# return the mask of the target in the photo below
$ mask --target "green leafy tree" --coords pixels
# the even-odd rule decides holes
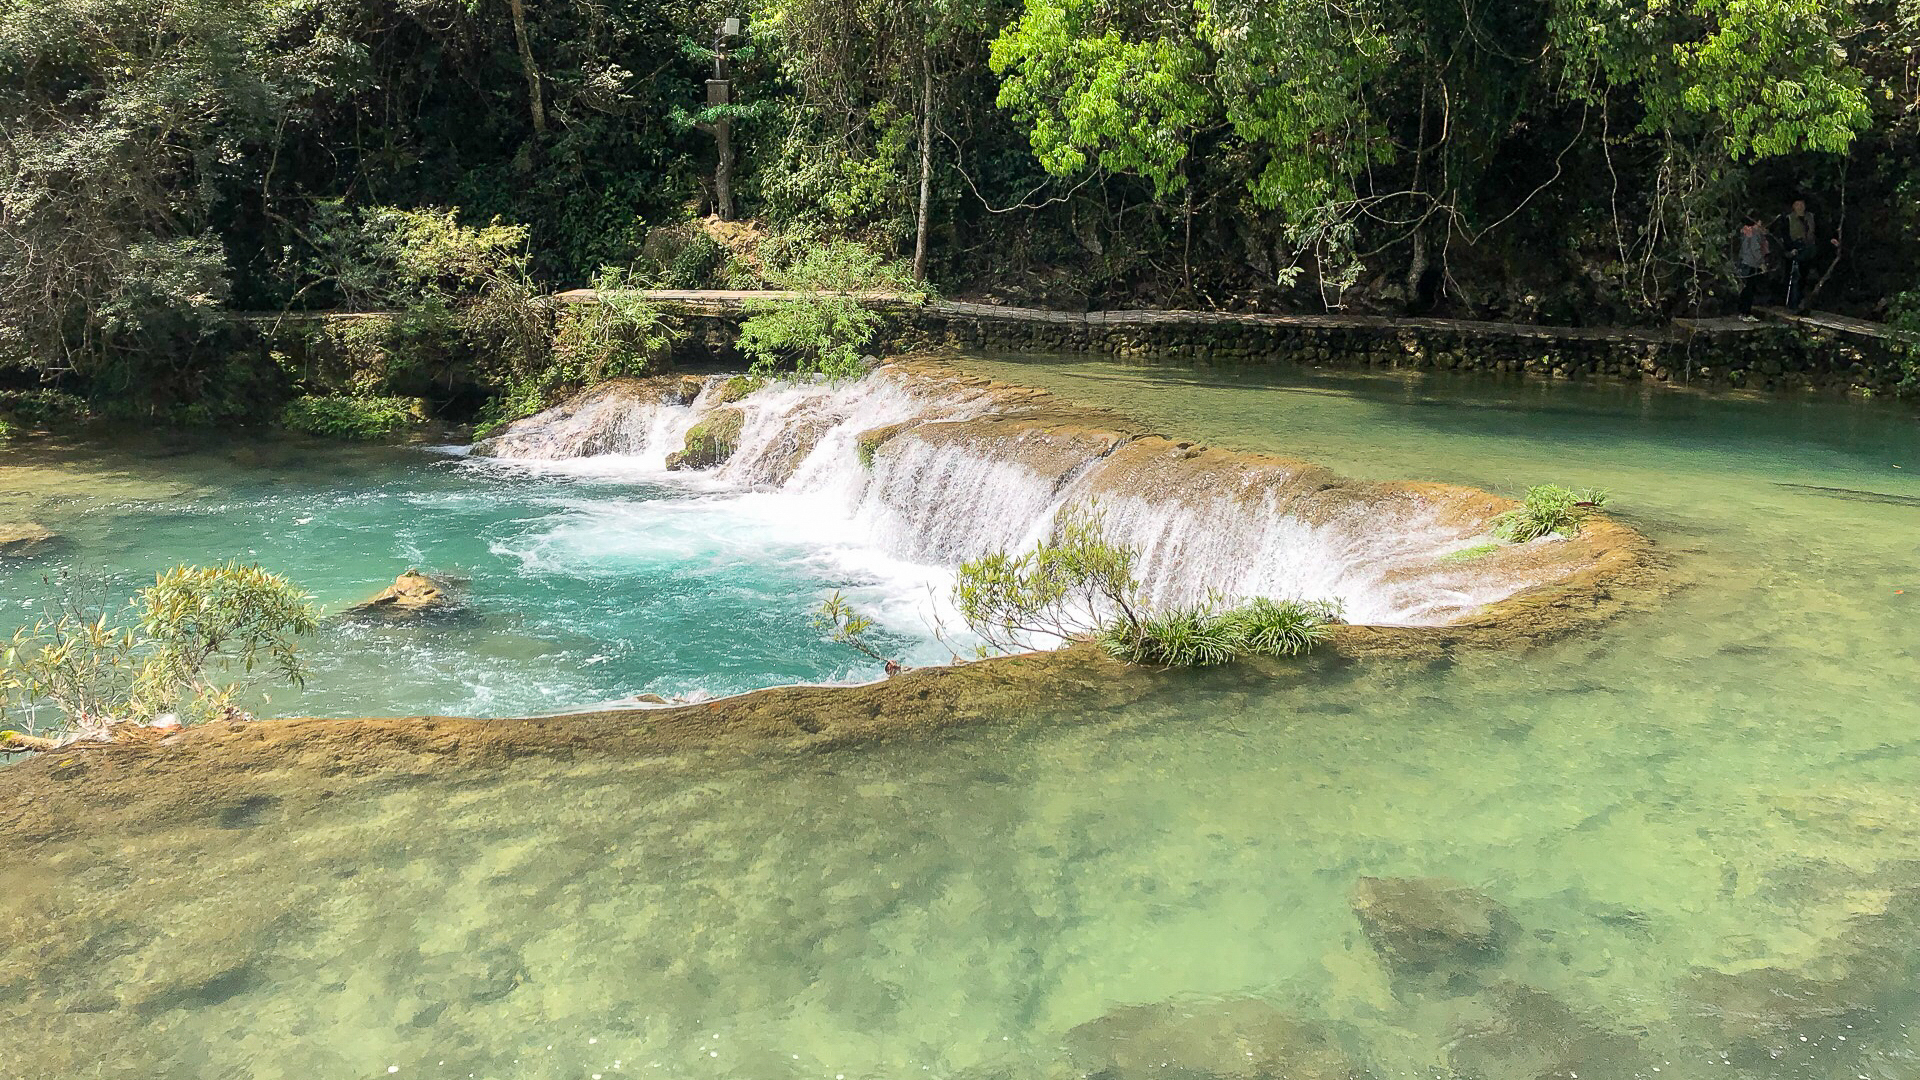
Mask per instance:
[[[763,376],[823,375],[835,379],[854,378],[866,372],[863,356],[884,318],[867,302],[876,299],[913,299],[922,295],[909,270],[858,243],[845,240],[814,242],[789,238],[781,243],[787,250],[770,253],[774,263],[768,273],[776,285],[800,294],[794,298],[754,299],[746,303],[737,346],[751,360],[753,373]]]

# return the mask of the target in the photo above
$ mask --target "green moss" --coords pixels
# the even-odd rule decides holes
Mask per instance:
[[[719,403],[726,404],[741,400],[766,385],[766,380],[760,376],[750,375],[736,375],[726,380],[716,394],[716,399]]]
[[[745,414],[736,409],[722,408],[712,413],[706,418],[689,429],[681,452],[670,457],[667,466],[673,469],[698,469],[715,467],[730,458],[737,448],[738,441],[744,426]]]
[[[1440,557],[1438,561],[1443,563],[1466,562],[1481,558],[1499,550],[1501,545],[1494,543],[1488,543],[1474,546],[1450,553]]]
[[[425,403],[417,398],[397,397],[311,396],[296,399],[287,405],[282,415],[282,422],[289,428],[329,438],[363,441],[383,439],[424,423],[427,418]]]

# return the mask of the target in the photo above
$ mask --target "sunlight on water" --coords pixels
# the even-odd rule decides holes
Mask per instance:
[[[850,1080],[909,1077],[1332,1077],[1330,1069],[1230,1067],[1216,1040],[1163,1068],[1164,1042],[1127,1043],[1125,1006],[1179,1000],[1191,1012],[1257,998],[1374,1077],[1911,1080],[1920,918],[1920,743],[1913,682],[1920,671],[1920,429],[1895,409],[1470,381],[994,361],[982,370],[1127,411],[1160,431],[1315,460],[1356,476],[1461,481],[1511,493],[1545,481],[1610,488],[1620,516],[1656,538],[1681,589],[1654,613],[1527,655],[1463,654],[1443,663],[1317,664],[1301,682],[1263,683],[1237,671],[1167,678],[1157,697],[1119,711],[1026,712],[946,739],[802,758],[521,761],[471,774],[264,775],[259,798],[107,841],[47,842],[1,854],[0,1075],[11,1077],[652,1077]],[[418,559],[470,580],[481,629],[364,633],[396,672],[458,702],[536,693],[628,694],[692,672],[831,673],[835,660],[792,629],[792,595],[850,582],[907,595],[828,534],[792,531],[725,494],[618,491],[592,478],[306,450],[294,461],[68,459],[74,489],[13,484],[5,516],[25,504],[108,567],[219,553],[285,557],[290,573],[343,604]],[[1456,878],[1500,905],[1509,929],[1498,952],[1425,974],[1392,966],[1353,912],[1361,877]],[[580,599],[599,589],[655,606],[691,592],[739,620],[723,654]],[[514,611],[579,603],[574,636],[514,625]],[[8,600],[35,595],[30,573],[14,570]],[[108,526],[139,508],[137,537]]]

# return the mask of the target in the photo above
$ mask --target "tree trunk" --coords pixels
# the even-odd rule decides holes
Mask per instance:
[[[925,282],[928,251],[928,235],[930,219],[931,157],[933,112],[933,81],[930,59],[923,54],[920,139],[920,168],[913,273],[916,282]]]
[[[522,68],[528,87],[532,125],[536,134],[544,134],[547,129],[539,72],[534,60],[527,30],[523,0],[509,0],[509,4]]]

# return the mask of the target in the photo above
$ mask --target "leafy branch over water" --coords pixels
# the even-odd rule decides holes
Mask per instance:
[[[296,639],[315,630],[318,614],[308,595],[288,580],[256,566],[234,562],[206,567],[179,565],[159,575],[117,619],[70,610],[17,630],[0,655],[0,715],[24,714],[27,731],[33,732],[39,712],[47,708],[61,716],[59,731],[72,740],[106,740],[114,723],[149,721],[170,715],[182,722],[248,717],[238,700],[246,691],[267,684],[303,685],[307,672]],[[8,737],[0,745],[41,742]]]

